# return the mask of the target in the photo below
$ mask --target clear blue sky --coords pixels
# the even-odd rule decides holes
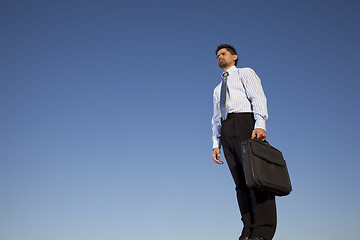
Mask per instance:
[[[268,141],[282,150],[287,161],[293,185],[293,192],[287,197],[278,198],[278,227],[274,240],[318,240],[357,239],[360,219],[359,122],[360,4],[356,1],[267,1],[263,0],[211,1],[34,1],[0,0],[0,240],[138,240],[142,239],[165,240],[236,240],[242,230],[232,179],[226,165],[216,165],[211,158],[212,90],[219,83],[221,72],[216,63],[215,49],[218,44],[230,43],[238,49],[240,67],[252,67],[262,80],[269,107]]]

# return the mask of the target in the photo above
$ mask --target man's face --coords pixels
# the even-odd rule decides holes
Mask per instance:
[[[233,65],[235,65],[235,61],[238,57],[237,55],[233,55],[225,48],[221,49],[217,52],[217,60],[218,64],[221,69],[227,69]]]

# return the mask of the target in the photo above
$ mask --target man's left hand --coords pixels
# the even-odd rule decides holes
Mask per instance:
[[[260,128],[257,128],[252,131],[252,135],[251,137],[253,140],[256,136],[257,138],[257,139],[261,141],[265,141],[266,139],[266,132],[265,130]]]

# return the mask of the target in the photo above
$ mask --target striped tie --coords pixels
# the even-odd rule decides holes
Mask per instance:
[[[228,72],[224,72],[222,75],[223,78],[222,83],[221,89],[220,102],[221,117],[224,121],[225,120],[227,115],[226,108],[226,101],[227,83],[227,78],[229,75],[229,73]]]

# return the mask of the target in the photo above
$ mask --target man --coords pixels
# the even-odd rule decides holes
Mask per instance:
[[[217,47],[216,51],[217,61],[219,66],[223,71],[222,76],[223,80],[215,89],[213,94],[214,112],[212,119],[213,141],[213,151],[212,156],[214,161],[218,164],[224,164],[220,159],[220,148],[223,147],[223,151],[229,168],[235,183],[238,203],[242,217],[243,229],[239,240],[271,240],[275,232],[277,219],[276,214],[275,196],[261,192],[251,190],[247,188],[242,166],[241,153],[241,142],[251,137],[263,141],[266,139],[266,120],[268,119],[267,106],[267,101],[259,78],[251,68],[237,68],[238,56],[236,50],[231,45],[223,44]]]

